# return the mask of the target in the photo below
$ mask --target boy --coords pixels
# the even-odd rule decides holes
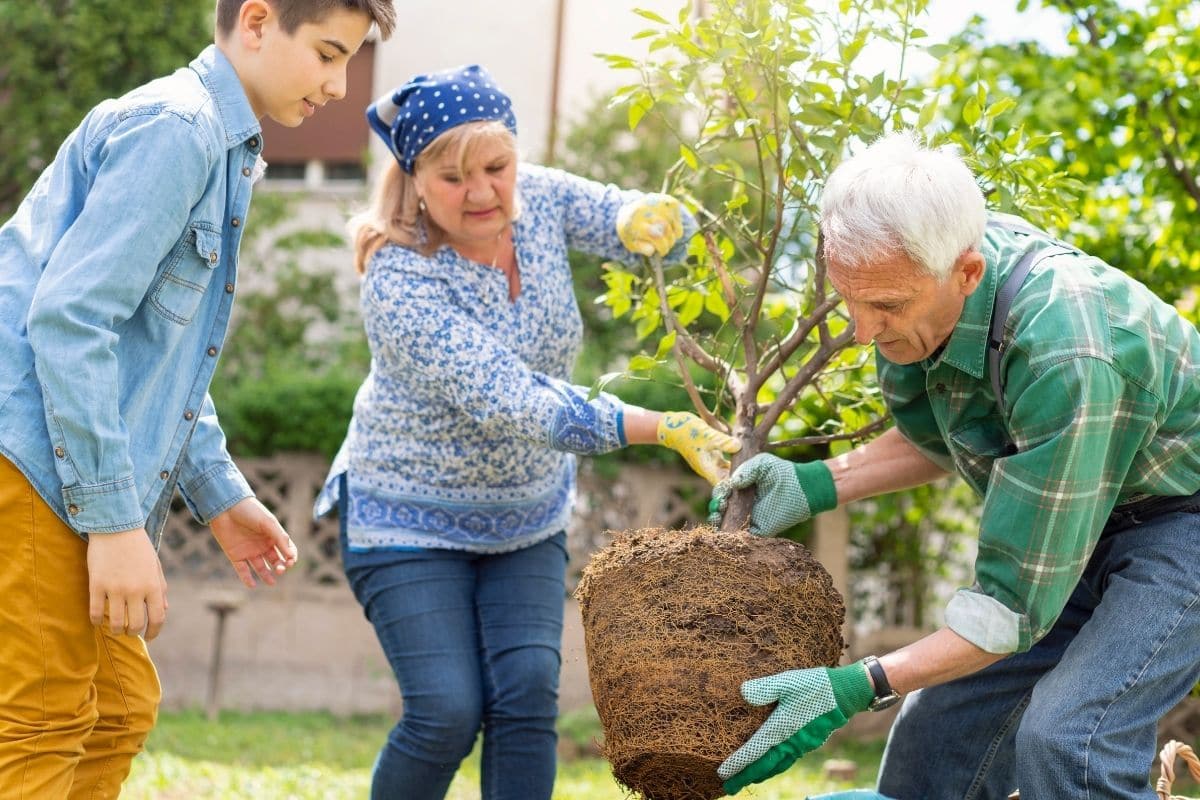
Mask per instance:
[[[391,0],[217,0],[215,41],[187,67],[93,109],[71,135],[0,233],[0,508],[0,798],[115,797],[154,722],[161,690],[144,642],[156,637],[166,617],[166,588],[155,548],[176,485],[198,518],[207,523],[244,584],[268,583],[296,562],[296,547],[272,515],[259,503],[230,459],[207,390],[226,331],[233,297],[238,247],[262,140],[258,120],[265,116],[293,127],[345,92],[346,66],[374,22],[385,37],[395,23]]]

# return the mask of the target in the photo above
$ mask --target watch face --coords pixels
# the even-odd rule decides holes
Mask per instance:
[[[880,711],[891,707],[900,701],[901,698],[899,694],[894,691],[883,697],[878,697],[872,700],[867,708],[871,711]]]

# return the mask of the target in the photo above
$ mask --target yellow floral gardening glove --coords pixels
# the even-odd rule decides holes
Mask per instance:
[[[696,415],[688,412],[669,412],[662,415],[657,426],[657,441],[680,454],[694,471],[713,485],[729,474],[729,463],[725,455],[735,453],[741,449],[741,443],[735,439],[710,427]]]
[[[668,194],[654,193],[645,195],[621,207],[617,216],[617,233],[623,245],[632,252],[645,256],[665,256],[683,234],[683,225],[680,202]]]

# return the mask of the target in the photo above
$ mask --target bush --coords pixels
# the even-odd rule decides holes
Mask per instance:
[[[352,369],[336,368],[314,371],[302,365],[296,366],[271,366],[264,378],[224,383],[213,388],[214,402],[219,410],[221,425],[227,436],[230,451],[240,457],[262,457],[285,451],[315,451],[332,460],[344,438],[351,415],[354,397],[364,375]]]

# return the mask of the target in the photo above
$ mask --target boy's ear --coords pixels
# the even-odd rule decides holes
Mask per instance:
[[[274,12],[270,4],[264,0],[246,0],[242,4],[238,15],[236,32],[243,46],[249,50],[256,50],[261,47],[265,23],[269,20]]]

